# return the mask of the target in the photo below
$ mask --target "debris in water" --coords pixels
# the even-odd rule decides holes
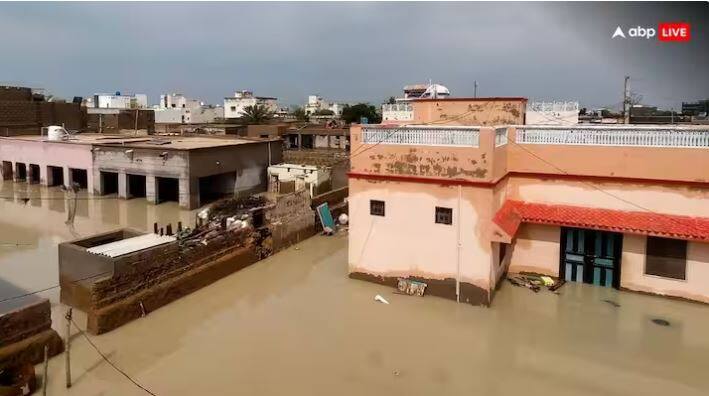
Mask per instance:
[[[662,326],[669,326],[670,324],[670,322],[666,320],[658,318],[653,318],[651,321],[656,324]]]
[[[323,234],[328,236],[332,236],[334,233],[333,229],[327,226],[323,228]]]
[[[566,282],[566,280],[562,279],[560,279],[553,285],[547,288],[551,291],[554,292],[563,286]]]
[[[397,370],[394,370],[393,372],[394,376],[399,376],[400,374],[401,373]]]
[[[518,276],[516,277],[508,277],[507,280],[512,284],[519,287],[525,287],[535,292],[535,293],[539,292],[540,288],[539,285],[534,284],[523,276]]]
[[[380,295],[376,295],[374,298],[374,300],[385,304],[389,304],[389,302]]]
[[[555,284],[554,280],[550,277],[546,276],[541,276],[540,278],[545,286],[549,287],[554,285]]]
[[[427,286],[427,284],[425,283],[403,278],[398,278],[398,290],[404,293],[409,295],[422,297]]]
[[[614,301],[606,299],[603,300],[603,301],[617,308],[621,306],[620,304]]]
[[[338,220],[339,224],[343,225],[347,225],[348,223],[348,215],[344,213],[343,213],[339,215]]]

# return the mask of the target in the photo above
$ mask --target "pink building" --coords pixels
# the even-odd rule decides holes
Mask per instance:
[[[394,285],[400,276],[427,282],[426,293],[475,304],[489,305],[496,287],[506,272],[530,271],[585,283],[709,302],[709,128],[625,126],[602,127],[590,126],[559,127],[547,126],[487,127],[422,125],[393,127],[366,125],[352,127],[351,138],[349,276]]]

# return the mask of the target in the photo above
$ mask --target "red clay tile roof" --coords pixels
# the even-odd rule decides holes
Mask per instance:
[[[672,215],[649,212],[615,210],[564,205],[534,203],[521,201],[507,200],[494,216],[493,222],[511,237],[515,235],[521,223],[546,224],[611,231],[616,232],[657,236],[671,238],[709,242],[709,218]]]

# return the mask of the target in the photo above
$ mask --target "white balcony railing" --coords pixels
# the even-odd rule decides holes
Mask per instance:
[[[526,127],[517,129],[516,143],[527,144],[577,145],[624,146],[653,147],[700,148],[709,148],[709,130],[669,128],[635,128],[630,127],[590,128],[579,127],[569,128],[533,128]]]
[[[415,127],[410,127],[389,128],[369,127],[363,127],[362,132],[363,143],[368,144],[390,144],[413,145],[452,146],[479,147],[479,129],[475,128],[435,127]]]

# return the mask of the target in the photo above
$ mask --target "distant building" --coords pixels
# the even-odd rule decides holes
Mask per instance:
[[[526,112],[526,124],[533,125],[574,125],[579,123],[579,106],[578,102],[572,101],[540,102],[535,101],[528,104]]]
[[[91,98],[87,98],[86,105],[89,108],[99,108],[122,109],[144,109],[148,108],[147,94],[122,95],[119,91],[114,94],[98,93]]]
[[[329,116],[325,115],[327,117],[333,118],[331,117],[340,118],[342,111],[342,105],[335,103],[330,103],[326,101],[321,97],[317,95],[308,95],[308,101],[304,108],[305,113],[310,116],[317,115],[318,112],[325,111],[329,111],[333,114]]]
[[[709,113],[709,99],[700,100],[695,102],[682,102],[682,114],[686,115],[695,116],[702,116],[706,117]]]
[[[190,99],[179,93],[173,93],[171,94],[166,94],[160,95],[160,101],[159,105],[158,105],[160,109],[181,108],[193,109],[201,107],[203,104],[199,101],[194,99]]]
[[[244,114],[244,109],[248,106],[262,105],[266,107],[271,111],[275,113],[278,109],[277,98],[273,97],[264,97],[254,96],[253,92],[245,90],[235,92],[234,97],[224,97],[224,118],[229,119],[241,118]]]
[[[170,94],[165,94],[160,96],[160,103],[155,108],[155,124],[186,124],[213,123],[216,119],[223,118],[223,107],[205,106],[201,101],[194,99],[190,99],[179,93],[174,93]]]
[[[54,186],[77,184],[95,195],[117,194],[119,198],[145,197],[149,203],[157,204],[167,201],[178,202],[182,208],[193,209],[220,198],[262,192],[268,189],[267,169],[270,164],[282,162],[282,144],[274,139],[264,140],[205,137],[163,137],[159,139],[127,137],[122,138],[115,136],[109,139],[100,134],[72,134],[64,135],[0,137],[0,153],[2,179]]]
[[[438,84],[416,84],[405,86],[403,90],[405,96],[395,99],[395,103],[382,104],[382,121],[413,121],[413,107],[410,102],[417,99],[427,98],[444,99],[450,97],[450,90],[445,86]]]

